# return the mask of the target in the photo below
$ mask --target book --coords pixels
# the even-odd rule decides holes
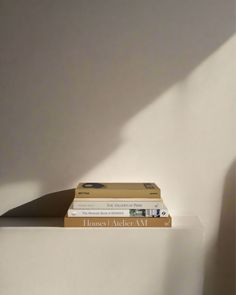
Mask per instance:
[[[129,199],[131,200],[123,199],[117,199],[113,200],[105,199],[106,200],[100,198],[93,201],[76,198],[75,198],[72,204],[72,209],[162,209],[164,205],[162,199],[155,200],[151,199],[152,200],[146,199],[147,200],[137,199]]]
[[[161,218],[135,217],[71,217],[65,216],[64,221],[64,226],[67,227],[171,227],[172,221],[171,217],[170,216]]]
[[[160,188],[154,183],[80,183],[75,190],[75,199],[84,199],[92,201],[99,199],[108,199],[113,200],[117,199],[122,200],[130,198],[134,199],[146,199],[155,200],[160,199]]]
[[[163,209],[125,209],[121,210],[111,209],[97,209],[99,210],[93,209],[74,209],[70,208],[67,213],[69,218],[70,217],[150,217],[148,218],[157,217],[155,218],[160,217],[160,218],[167,217],[169,214],[167,208]]]

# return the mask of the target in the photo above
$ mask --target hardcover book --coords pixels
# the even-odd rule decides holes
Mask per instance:
[[[121,199],[109,200],[108,198],[104,200],[98,199],[97,199],[92,202],[90,200],[86,200],[84,199],[80,200],[77,198],[73,201],[72,205],[72,209],[162,209],[164,205],[162,199],[154,200],[144,200],[140,199],[136,200],[132,199]]]
[[[171,227],[171,217],[156,218],[140,217],[70,217],[66,216],[64,219],[64,226],[67,227]]]
[[[154,183],[80,183],[77,187],[75,191],[75,201],[84,200],[96,201],[104,199],[104,200],[108,199],[115,200],[122,200],[130,198],[134,200],[144,199],[154,200],[160,199],[160,188]]]
[[[167,209],[125,209],[121,210],[111,209],[80,209],[78,210],[70,208],[67,213],[69,218],[70,217],[148,217],[153,218],[153,217],[157,218],[158,217],[163,218],[161,217],[166,217],[169,215]]]

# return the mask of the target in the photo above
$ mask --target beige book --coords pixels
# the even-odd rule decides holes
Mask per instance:
[[[66,216],[64,219],[64,227],[171,227],[172,221],[171,217],[156,218],[129,217],[70,217]]]
[[[143,199],[156,200],[161,198],[161,194],[160,189],[155,183],[79,183],[75,191],[75,200],[90,200],[95,201],[93,200],[109,199],[118,200],[118,199],[122,200],[131,198],[134,199]]]

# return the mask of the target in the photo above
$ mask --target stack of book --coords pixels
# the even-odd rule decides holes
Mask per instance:
[[[160,188],[154,183],[80,183],[75,190],[75,197],[64,219],[64,226],[67,227],[171,227],[171,217],[161,197]]]

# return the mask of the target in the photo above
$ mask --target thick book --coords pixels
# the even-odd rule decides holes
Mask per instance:
[[[66,216],[64,219],[64,227],[171,227],[172,221],[171,217],[170,216],[162,218],[158,218],[138,217],[70,217]]]
[[[100,199],[120,199],[120,200],[132,198],[133,199],[144,199],[155,200],[160,199],[161,194],[160,189],[155,183],[79,183],[75,191],[75,199],[81,199],[94,201]]]
[[[115,210],[117,209],[75,209],[69,208],[68,213],[67,211],[68,217],[147,217],[153,218],[161,217],[159,218],[167,217],[169,214],[167,208],[159,209],[121,209]]]
[[[144,199],[146,200],[138,199],[128,199],[130,200],[125,199],[121,199],[111,200],[107,199],[103,200],[99,199],[100,200],[96,199],[93,201],[75,198],[72,204],[72,208],[75,209],[162,209],[164,205],[162,199],[154,200],[155,201],[151,200]]]

